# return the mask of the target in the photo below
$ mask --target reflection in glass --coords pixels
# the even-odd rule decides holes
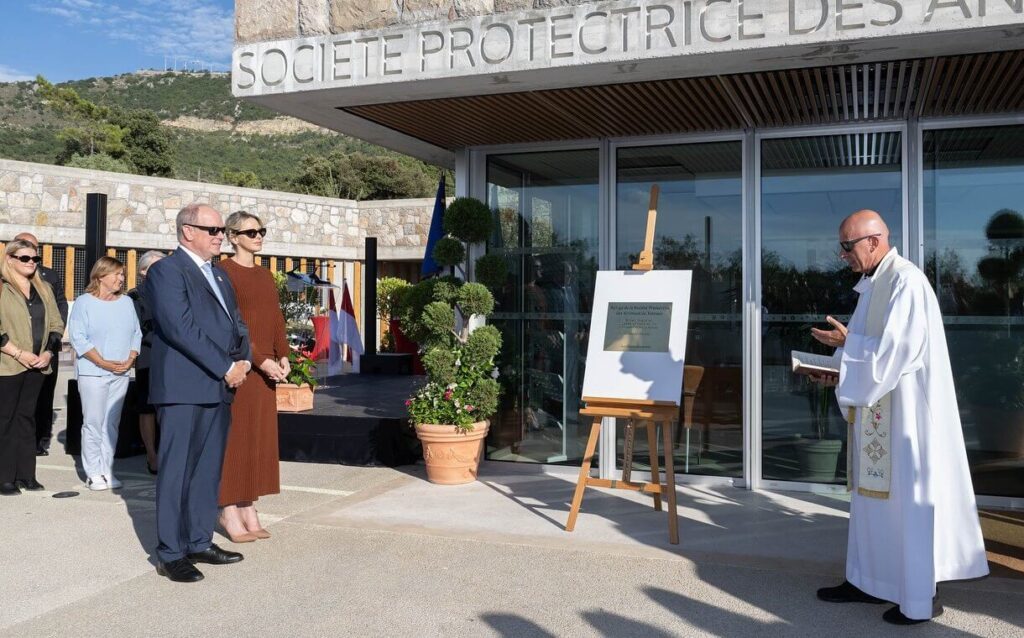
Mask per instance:
[[[628,148],[618,150],[616,160],[616,269],[630,269],[643,247],[651,185],[658,184],[661,190],[654,248],[656,269],[693,270],[693,284],[684,375],[684,402],[682,420],[674,435],[676,470],[696,474],[741,477],[743,469],[742,323],[740,306],[742,275],[742,141]],[[634,467],[648,467],[649,455],[644,431],[639,429],[634,448]],[[623,447],[624,423],[620,420],[617,430],[620,457]]]
[[[583,150],[496,155],[487,157],[488,202],[499,222],[487,252],[505,256],[509,274],[505,288],[496,294],[497,308],[492,320],[504,337],[499,362],[503,390],[498,413],[493,419],[487,442],[487,454],[489,459],[552,463],[580,463],[590,428],[581,426],[579,415],[582,379],[594,283],[598,261],[598,150]]]
[[[1024,497],[1024,291],[1024,126],[1010,126],[930,131],[924,131],[924,202],[925,270],[936,291],[944,319],[958,401],[975,491],[979,494]]]
[[[824,390],[791,373],[790,353],[793,349],[832,354],[809,336],[811,325],[824,326],[824,317],[830,314],[845,322],[858,300],[853,288],[858,278],[838,257],[838,225],[848,214],[864,208],[879,212],[890,228],[892,245],[901,246],[902,194],[902,139],[897,131],[762,140],[761,213],[762,245],[762,477],[768,479],[831,483],[845,483],[846,426],[831,391]]]

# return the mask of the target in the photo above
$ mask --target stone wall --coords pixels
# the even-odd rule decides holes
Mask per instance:
[[[236,43],[240,44],[252,42],[381,28],[397,24],[407,24],[442,19],[454,19],[526,9],[539,9],[559,6],[582,4],[583,0],[311,0],[235,0]]]
[[[263,253],[271,255],[352,260],[362,259],[364,241],[367,236],[378,237],[378,257],[383,260],[422,259],[433,208],[433,199],[374,201],[360,202],[253,189],[54,166],[0,159],[0,241],[6,241],[19,232],[30,231],[46,244],[84,245],[86,193],[105,193],[108,198],[108,245],[112,247],[170,249],[176,246],[174,217],[183,205],[195,201],[211,204],[225,215],[240,208],[257,214],[269,230]]]

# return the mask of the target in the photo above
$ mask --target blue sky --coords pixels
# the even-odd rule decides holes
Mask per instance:
[[[0,13],[4,18],[0,23],[0,82],[30,79],[40,73],[52,81],[61,81],[119,74],[145,68],[162,68],[173,65],[175,55],[179,67],[200,60],[217,70],[228,71],[233,40],[233,0],[0,0]]]

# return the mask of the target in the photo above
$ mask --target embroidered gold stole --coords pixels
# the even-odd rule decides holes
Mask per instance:
[[[852,460],[853,449],[858,439],[857,432],[861,433],[860,442],[857,451],[858,456],[856,484],[858,494],[868,497],[884,499],[889,498],[891,474],[891,415],[892,391],[872,405],[863,407],[851,407],[848,411],[849,428],[847,450],[847,487],[850,491],[854,485]],[[885,320],[893,287],[895,283],[897,255],[893,255],[879,266],[873,278],[867,315],[866,337],[880,338],[885,328]]]

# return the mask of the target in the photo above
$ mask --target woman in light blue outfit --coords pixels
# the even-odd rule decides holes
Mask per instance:
[[[122,407],[129,383],[128,372],[132,367],[141,347],[141,330],[132,300],[121,293],[124,282],[124,266],[119,260],[105,256],[97,261],[90,273],[90,281],[84,293],[76,299],[68,321],[69,339],[76,353],[76,368],[83,413],[82,440],[82,461],[87,477],[88,487],[93,490],[121,488],[121,482],[112,475],[112,467]]]

